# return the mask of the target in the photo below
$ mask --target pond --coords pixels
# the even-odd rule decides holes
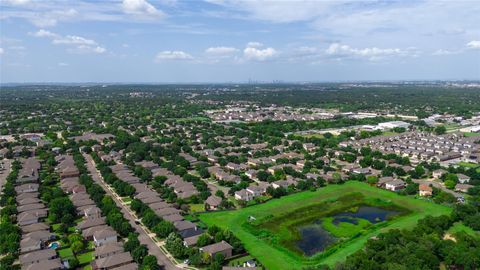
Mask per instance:
[[[301,238],[296,243],[297,248],[301,250],[306,256],[311,256],[326,249],[330,245],[339,240],[322,227],[322,220],[317,220],[310,224],[304,225],[297,228]],[[332,216],[334,218],[332,223],[337,226],[342,222],[352,223],[350,224],[358,225],[358,219],[364,219],[374,224],[387,220],[388,218],[399,214],[399,212],[371,206],[359,206],[355,212],[344,212],[338,213]]]
[[[301,239],[297,242],[297,246],[305,255],[310,256],[322,251],[326,248],[331,244],[337,241],[337,238],[333,236],[327,231],[319,224],[315,223],[310,225],[304,226],[298,228],[301,236]]]
[[[360,206],[356,212],[344,212],[333,215],[334,219],[333,224],[337,225],[341,222],[348,222],[354,224],[358,224],[357,218],[365,219],[374,224],[380,222],[384,221],[390,217],[399,214],[399,212],[385,209],[377,207],[367,206]]]

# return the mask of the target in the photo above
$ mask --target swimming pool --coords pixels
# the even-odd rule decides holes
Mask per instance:
[[[53,242],[49,244],[48,248],[51,249],[56,249],[60,246],[59,242]]]

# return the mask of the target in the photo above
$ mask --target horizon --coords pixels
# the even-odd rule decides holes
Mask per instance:
[[[236,81],[200,82],[123,82],[103,82],[99,81],[71,82],[0,82],[0,86],[8,86],[23,85],[27,86],[32,85],[73,85],[77,86],[82,85],[103,85],[107,86],[124,85],[207,85],[211,84],[218,85],[263,85],[286,84],[296,85],[307,84],[333,84],[356,83],[362,83],[366,84],[379,83],[393,84],[404,83],[447,83],[451,82],[470,83],[480,83],[480,79],[439,79],[425,80],[419,79],[417,80],[359,80],[315,81],[282,81],[278,80],[270,81]]]
[[[410,1],[272,1],[267,4],[255,1],[208,0],[191,2],[178,0],[69,1],[1,0],[0,83],[111,83],[213,83],[258,81],[265,82],[277,81],[296,82],[480,80],[480,1],[436,1],[432,0]]]

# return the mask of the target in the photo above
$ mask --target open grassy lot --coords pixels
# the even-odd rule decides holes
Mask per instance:
[[[473,137],[480,136],[480,133],[476,132],[466,132],[463,134],[467,137]]]
[[[410,228],[416,225],[417,221],[427,215],[440,215],[450,213],[451,209],[447,207],[424,201],[398,195],[389,191],[381,190],[363,183],[350,181],[342,185],[331,185],[314,192],[308,191],[295,194],[272,200],[267,203],[245,208],[240,210],[208,213],[199,215],[200,220],[209,225],[215,225],[230,229],[235,235],[241,239],[248,251],[269,269],[301,269],[307,266],[322,264],[334,265],[336,262],[344,260],[347,256],[362,248],[367,240],[381,232],[391,229],[397,229]],[[273,235],[273,241],[267,237],[252,234],[249,217],[254,217],[258,223],[280,217],[288,212],[293,224],[306,215],[302,211],[295,212],[300,208],[315,211],[322,211],[322,204],[336,201],[347,194],[359,194],[363,197],[372,200],[377,199],[382,202],[387,202],[408,209],[409,213],[401,216],[393,220],[381,223],[381,226],[374,226],[372,230],[365,230],[363,234],[344,242],[325,252],[309,257],[293,252],[285,246],[275,242],[276,239],[283,239],[292,237],[291,232],[285,228],[277,230],[278,235]],[[343,234],[349,230],[342,230]],[[268,228],[269,224],[263,223]]]
[[[456,163],[460,166],[469,168],[473,168],[480,167],[480,165],[473,163],[466,162],[462,161],[463,162]]]
[[[471,228],[467,226],[460,222],[456,222],[448,231],[448,233],[450,233],[454,234],[459,232],[463,232],[469,235],[480,239],[480,232],[475,231]]]

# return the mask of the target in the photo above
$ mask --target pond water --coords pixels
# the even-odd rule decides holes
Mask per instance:
[[[297,246],[305,255],[310,256],[322,251],[331,244],[335,242],[338,239],[332,235],[327,231],[319,224],[314,224],[310,225],[304,226],[298,228],[301,236],[301,239],[297,242]]]
[[[301,239],[297,241],[296,245],[305,255],[310,256],[322,251],[330,245],[338,240],[337,238],[332,235],[322,227],[320,219],[311,224],[305,225],[297,228],[300,234]],[[390,217],[399,214],[399,212],[383,209],[383,208],[367,206],[359,206],[356,212],[344,212],[338,213],[332,216],[334,219],[333,224],[337,225],[342,222],[346,222],[357,225],[358,223],[358,218],[367,220],[374,224],[380,222],[384,221]]]
[[[387,218],[398,214],[400,212],[385,209],[377,207],[367,206],[360,206],[356,212],[344,212],[333,215],[334,219],[333,224],[337,225],[341,222],[348,222],[354,224],[358,224],[357,218],[365,219],[374,224],[380,222],[385,221]]]

